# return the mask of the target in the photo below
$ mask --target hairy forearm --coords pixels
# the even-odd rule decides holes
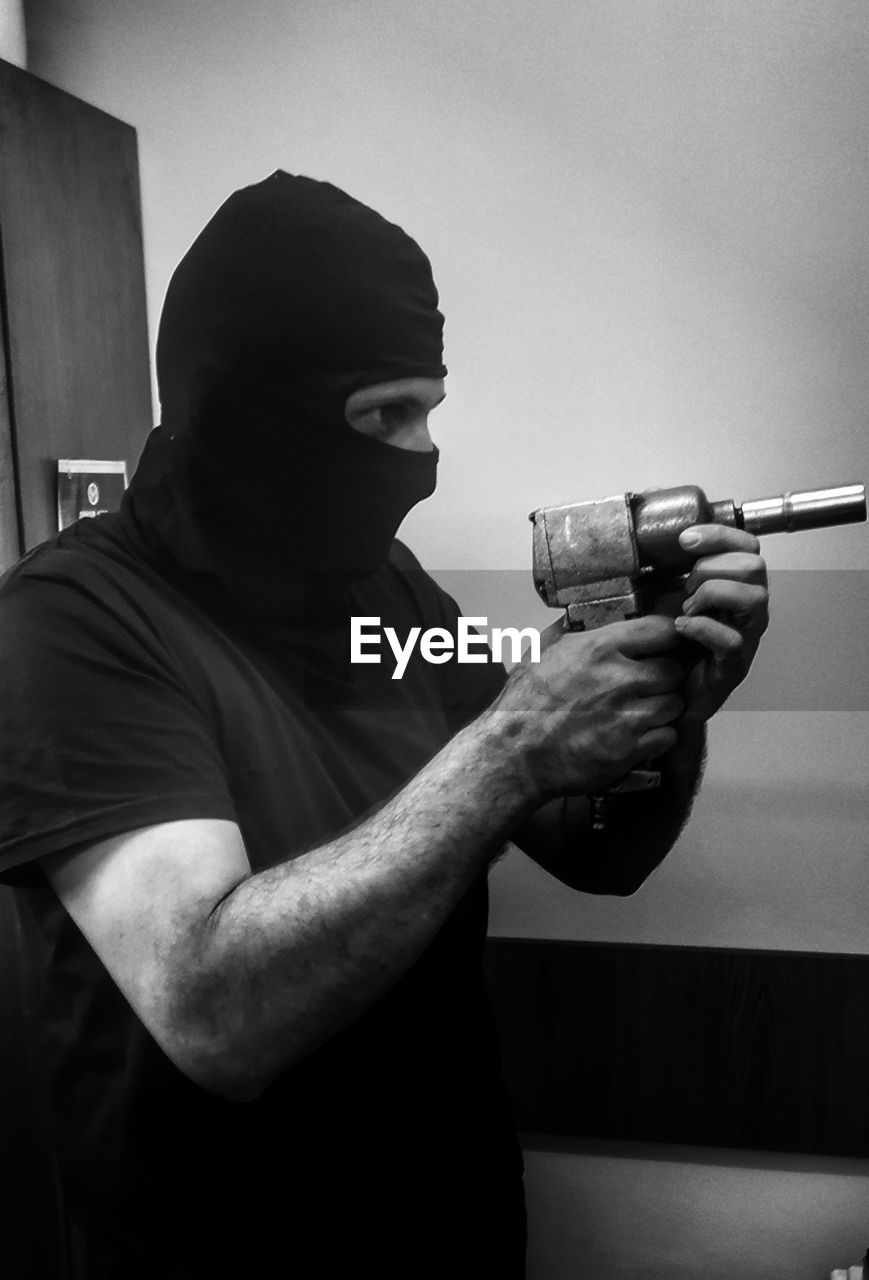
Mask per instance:
[[[703,726],[684,729],[677,746],[651,763],[661,774],[660,786],[648,792],[625,796],[611,805],[597,856],[610,862],[613,871],[611,892],[625,894],[634,892],[672,849],[687,821],[701,780],[705,759],[706,734]]]
[[[678,745],[652,763],[661,774],[661,786],[646,792],[628,792],[617,795],[606,805],[602,830],[592,831],[591,805],[587,796],[573,796],[551,801],[519,828],[513,838],[517,846],[569,887],[589,893],[625,895],[635,892],[673,847],[689,816],[702,775],[705,752],[705,731],[702,725],[684,729]]]
[[[175,1021],[186,1041],[180,1050],[190,1074],[216,1091],[238,1097],[255,1096],[268,1081],[360,1015],[402,975],[432,939],[456,903],[539,799],[512,760],[498,716],[484,716],[459,734],[379,812],[332,842],[242,880],[216,907],[203,930],[180,945],[196,948],[195,962],[186,966],[197,978],[185,985],[175,1007]]]

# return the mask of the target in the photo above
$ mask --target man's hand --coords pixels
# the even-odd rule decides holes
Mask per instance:
[[[581,633],[564,631],[560,623],[544,632],[540,663],[524,662],[513,671],[504,690],[487,715],[504,727],[507,750],[521,761],[525,777],[542,800],[553,795],[593,793],[620,778],[641,760],[653,758],[671,749],[678,739],[673,725],[686,706],[679,687],[684,680],[684,667],[675,659],[679,641],[676,627],[670,618],[648,616]]]
[[[769,599],[767,569],[756,537],[744,531],[716,524],[694,526],[680,534],[680,544],[698,558],[686,582],[683,615],[675,621],[680,634],[707,651],[693,667],[681,689],[686,701],[682,724],[701,724],[715,714],[748,673],[762,636],[769,623],[768,605]]]

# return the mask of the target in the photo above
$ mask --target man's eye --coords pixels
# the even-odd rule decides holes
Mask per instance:
[[[413,411],[414,406],[412,401],[390,401],[388,404],[384,404],[384,411],[385,415],[399,419],[410,416]]]
[[[413,403],[409,401],[392,401],[382,407],[381,411],[381,415],[385,421],[392,424],[406,421],[414,411],[415,407]]]

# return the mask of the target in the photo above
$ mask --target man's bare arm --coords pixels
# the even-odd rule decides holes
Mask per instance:
[[[463,732],[395,798],[373,817],[336,840],[252,876],[239,828],[229,821],[201,820],[161,824],[103,842],[82,853],[44,860],[45,871],[72,916],[160,1046],[188,1076],[217,1093],[240,1098],[255,1096],[275,1075],[360,1015],[404,973],[433,937],[452,908],[534,802],[532,789],[505,770],[492,736],[476,725]]]
[[[227,1097],[254,1097],[278,1074],[360,1015],[403,974],[427,945],[466,889],[516,828],[551,795],[594,790],[648,756],[658,756],[675,745],[676,733],[669,725],[685,705],[673,688],[683,673],[665,654],[677,643],[670,620],[647,618],[606,628],[606,635],[565,636],[536,663],[517,668],[493,706],[459,734],[381,810],[340,837],[288,861],[251,875],[240,833],[233,823],[209,821],[164,824],[118,837],[76,854],[44,859],[46,875],[140,1018],[176,1065],[197,1082]]]

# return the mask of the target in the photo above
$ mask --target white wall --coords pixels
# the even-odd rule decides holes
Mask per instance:
[[[22,0],[0,0],[0,58],[21,67],[25,67],[27,58],[24,17]]]
[[[716,499],[869,479],[866,237],[869,14],[862,0],[423,0],[258,0],[242,5],[225,0],[30,0],[31,69],[138,127],[152,329],[171,269],[205,220],[232,189],[280,167],[333,180],[405,226],[431,254],[446,314],[450,396],[436,422],[443,459],[439,494],[407,520],[405,534],[429,566],[457,584],[465,609],[505,623],[538,609],[530,588],[528,511],[538,505],[657,485],[696,481]],[[493,929],[504,934],[869,952],[869,685],[861,619],[869,538],[866,526],[767,541],[767,555],[791,607],[773,626],[752,681],[714,725],[707,781],[690,828],[646,890],[626,903],[569,896],[515,855],[500,866],[495,882]],[[633,1175],[596,1206],[596,1242],[547,1210],[546,1231],[562,1241],[547,1263],[538,1245],[535,1277],[572,1275],[556,1257],[608,1242],[613,1276],[665,1275],[656,1220],[678,1205],[687,1232],[698,1237],[714,1203],[734,1231],[745,1193],[761,1179],[773,1206],[789,1193],[773,1165],[746,1180],[732,1169],[713,1200],[685,1199],[672,1180],[657,1181],[654,1213]],[[533,1212],[571,1196],[577,1174],[595,1176],[584,1156],[570,1154],[531,1163]],[[843,1220],[827,1208],[838,1177],[809,1168],[815,1210],[801,1218],[806,1243],[828,1240]],[[758,1236],[730,1274],[757,1278],[767,1241]],[[622,1241],[622,1211],[635,1226],[630,1250]],[[843,579],[804,570],[849,569]],[[645,1242],[649,1269],[635,1261]]]

